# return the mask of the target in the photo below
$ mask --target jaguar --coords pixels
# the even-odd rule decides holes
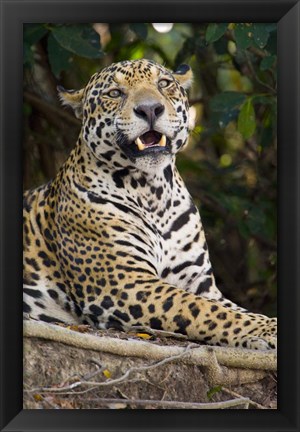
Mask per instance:
[[[174,72],[151,60],[140,59],[115,63],[94,74],[84,88],[79,90],[67,90],[60,86],[58,92],[62,105],[71,107],[81,122],[81,129],[77,143],[54,179],[46,184],[24,193],[23,237],[24,253],[24,313],[32,319],[53,323],[88,324],[100,329],[114,328],[123,331],[138,325],[185,335],[190,339],[213,345],[265,350],[276,349],[277,319],[250,312],[224,297],[216,285],[200,215],[175,165],[176,154],[187,144],[189,133],[189,107],[187,91],[192,82],[193,75],[189,65],[182,65]]]

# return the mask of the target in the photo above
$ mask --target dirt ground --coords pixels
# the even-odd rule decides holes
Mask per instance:
[[[34,338],[24,338],[24,409],[173,409],[198,408],[203,409],[204,407],[188,405],[185,403],[212,403],[245,397],[250,399],[250,404],[241,404],[229,407],[229,409],[277,409],[277,382],[276,375],[272,372],[268,372],[264,378],[254,383],[240,385],[222,386],[212,386],[208,382],[204,367],[187,364],[182,361],[168,363],[152,368],[146,368],[156,362],[134,357],[127,357],[90,350],[75,348],[61,343]],[[184,346],[186,341],[154,337],[149,342],[162,345],[173,344]],[[130,335],[115,331],[110,331],[103,334],[119,338],[139,338],[135,335]],[[113,380],[121,377],[127,372],[128,376],[122,381],[109,384]],[[130,369],[144,366],[144,370],[134,370],[129,373]],[[86,385],[86,380],[95,384]]]

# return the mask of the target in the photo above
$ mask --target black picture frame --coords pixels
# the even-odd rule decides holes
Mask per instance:
[[[64,0],[60,1],[0,0],[1,8],[1,92],[1,152],[0,156],[1,170],[1,302],[1,404],[0,409],[1,431],[61,431],[65,430],[82,431],[208,431],[264,431],[299,431],[299,414],[300,362],[299,349],[300,331],[299,308],[299,281],[299,226],[300,214],[299,177],[300,157],[299,122],[300,104],[299,100],[300,78],[299,70],[300,42],[300,3],[295,0],[181,0],[124,1],[116,0],[104,1]],[[279,307],[279,406],[277,410],[242,410],[239,415],[236,410],[200,410],[77,410],[22,410],[22,314],[21,253],[22,163],[22,59],[23,23],[44,22],[95,22],[278,22],[279,82],[278,143],[279,207],[278,211],[279,279],[278,303]]]

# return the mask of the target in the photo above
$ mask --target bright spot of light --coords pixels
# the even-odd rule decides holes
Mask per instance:
[[[231,155],[227,154],[223,154],[220,158],[220,165],[223,167],[228,167],[230,166],[232,162],[232,158]]]
[[[157,32],[161,33],[165,33],[169,32],[172,28],[173,27],[173,23],[152,23],[152,25]]]

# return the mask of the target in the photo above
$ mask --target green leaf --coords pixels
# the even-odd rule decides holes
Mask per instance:
[[[141,39],[145,40],[147,37],[148,33],[148,29],[146,24],[142,23],[131,23],[130,25],[130,29]]]
[[[234,31],[237,47],[240,49],[247,49],[253,42],[253,28],[252,24],[246,24],[240,23],[242,24],[236,24]]]
[[[25,24],[24,27],[24,32],[23,34],[24,42],[28,44],[28,45],[32,45],[38,42],[48,31],[48,29],[42,24]]]
[[[253,24],[253,38],[255,42],[258,46],[261,49],[265,47],[268,41],[269,37],[269,31],[265,24],[263,23],[257,23]]]
[[[61,71],[69,69],[73,57],[71,53],[63,48],[56,40],[51,33],[48,39],[48,56],[51,69],[54,75],[59,78]]]
[[[271,105],[276,104],[276,97],[271,96],[267,96],[259,94],[255,94],[257,95],[253,95],[252,98],[253,104]]]
[[[256,124],[255,113],[253,105],[251,98],[248,98],[242,107],[238,117],[238,130],[242,135],[244,139],[249,139],[254,133],[256,129]]]
[[[220,386],[216,386],[212,388],[207,392],[207,396],[209,400],[211,400],[214,394],[218,393],[222,391],[222,386],[218,385]]]
[[[222,37],[227,29],[228,23],[209,23],[207,27],[205,37],[207,43],[212,43],[216,41]]]
[[[245,101],[246,97],[243,93],[242,93],[230,91],[226,92],[223,92],[216,95],[211,99],[210,104],[210,109],[213,111],[218,111],[225,112],[233,110],[237,108]]]
[[[270,55],[263,58],[260,63],[260,69],[263,71],[273,68],[276,62],[277,58],[277,56],[275,55]]]
[[[99,58],[104,55],[101,49],[100,41],[100,37],[96,31],[89,25],[69,25],[57,26],[52,28],[52,33],[57,42],[65,49],[79,56],[86,58]]]

